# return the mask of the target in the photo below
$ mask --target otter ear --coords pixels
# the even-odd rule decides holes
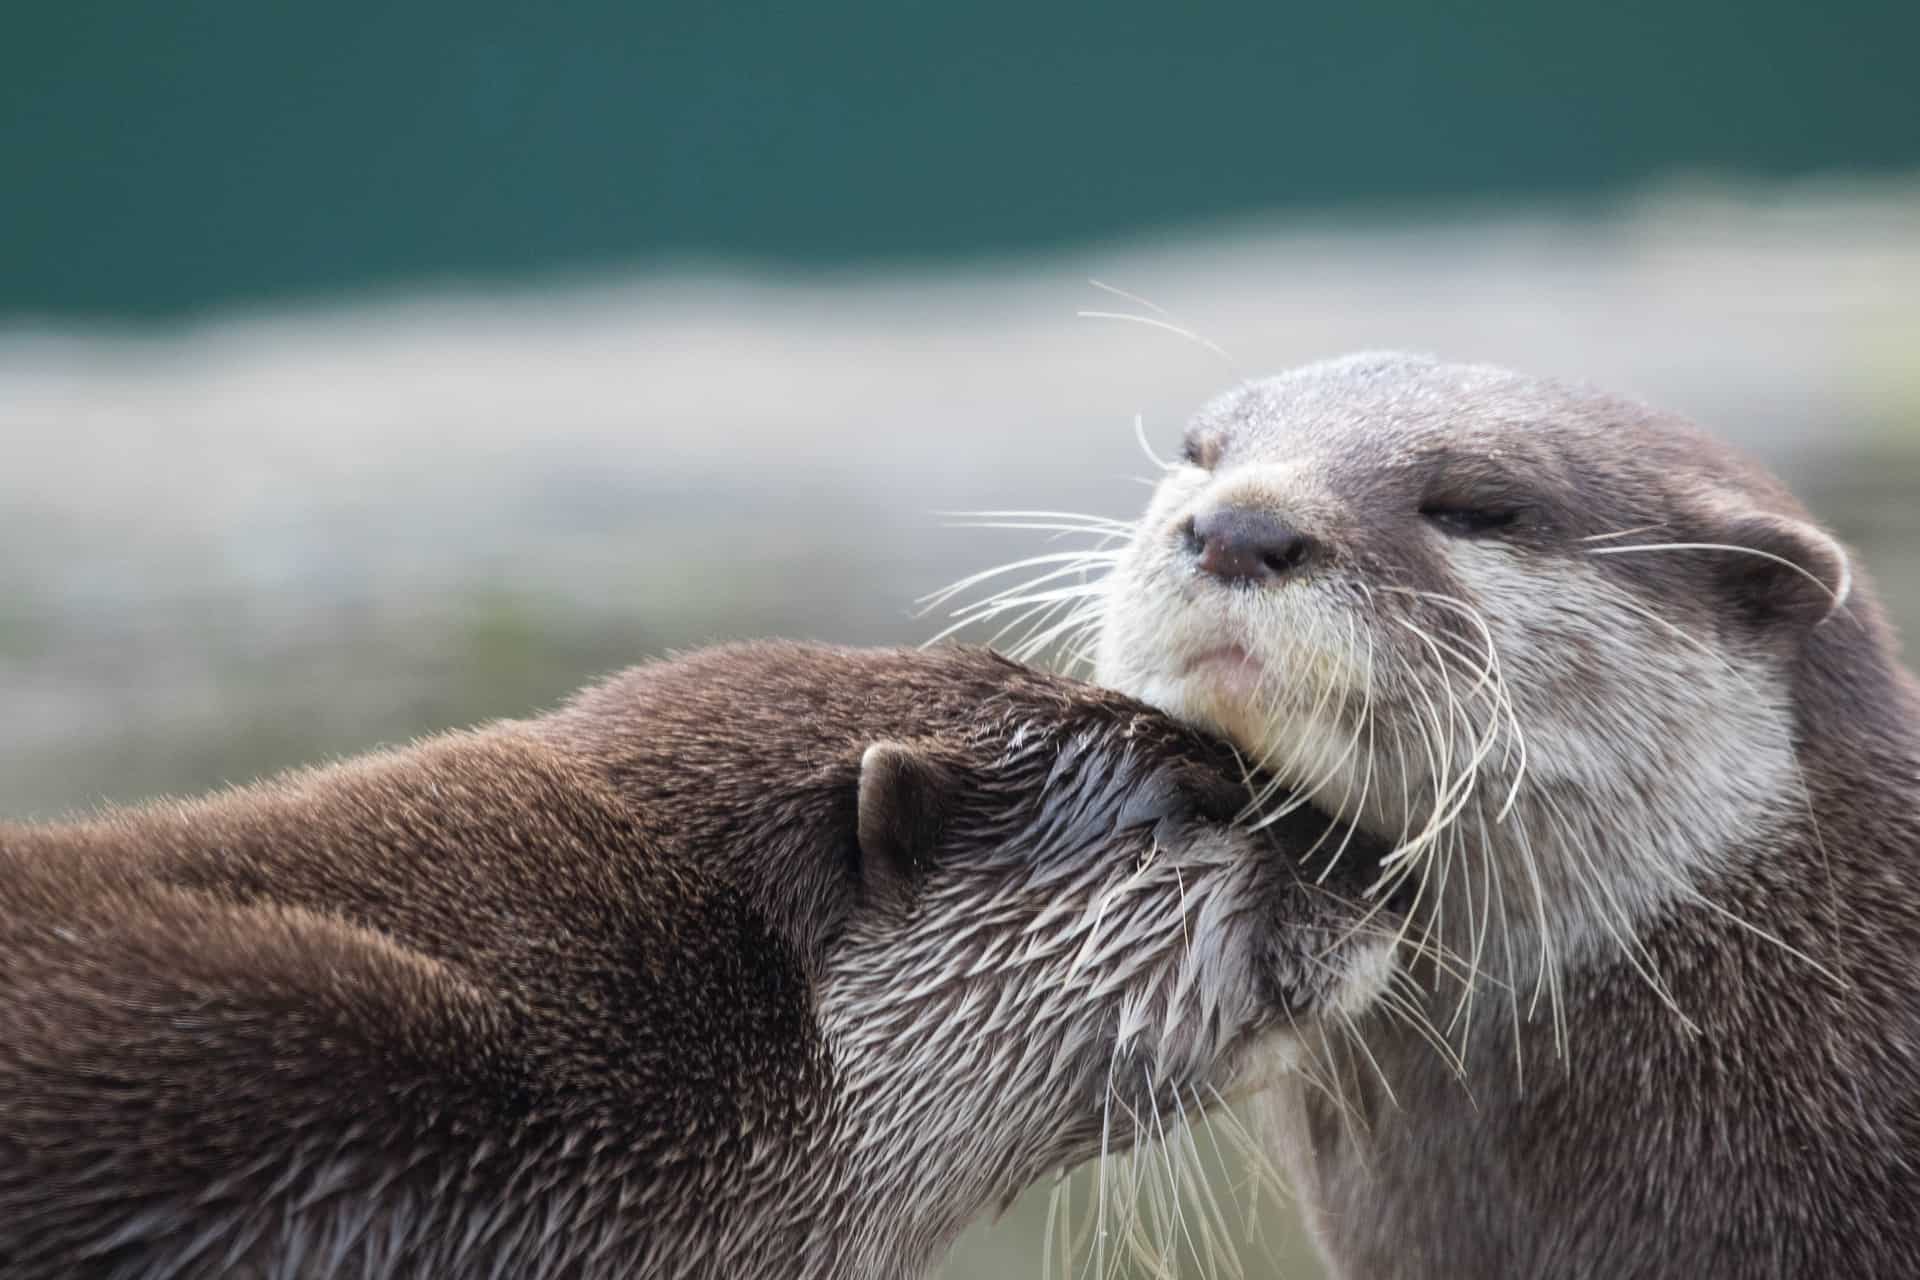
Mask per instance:
[[[958,783],[952,771],[925,751],[907,743],[884,741],[868,745],[861,758],[858,789],[856,833],[862,860],[862,876],[871,897],[911,892],[941,835]]]
[[[1768,512],[1749,511],[1734,515],[1718,532],[1718,541],[1741,551],[1727,551],[1720,575],[1758,618],[1810,625],[1822,621],[1846,603],[1852,584],[1852,570],[1846,549],[1829,534],[1809,522]]]

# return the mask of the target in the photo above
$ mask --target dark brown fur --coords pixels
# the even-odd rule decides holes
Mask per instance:
[[[48,827],[0,826],[0,1276],[889,1275],[922,1262],[981,1204],[1037,1174],[1011,1136],[1002,1186],[949,1185],[949,1205],[821,1204],[841,1139],[842,1073],[815,1017],[824,970],[875,914],[908,920],[920,885],[954,879],[993,822],[1016,839],[1070,802],[1071,857],[1120,856],[1122,818],[1172,838],[1221,824],[1241,793],[1231,754],[1132,702],[973,652],[885,653],[760,644],[634,669],[541,720],[503,723],[209,797]],[[1024,724],[1049,734],[1052,760],[1118,743],[1127,753],[1092,771],[1008,774],[1005,734]],[[890,771],[862,790],[862,756],[875,742],[911,744],[869,761]],[[1272,986],[1276,1017],[1310,997]],[[991,1125],[998,1101],[985,1093],[978,1118]],[[1037,1134],[1033,1158],[1060,1158]],[[1124,784],[1089,792],[1096,772]]]

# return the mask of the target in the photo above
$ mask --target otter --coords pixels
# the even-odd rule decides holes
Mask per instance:
[[[1803,1277],[1920,1275],[1920,698],[1864,572],[1772,475],[1681,417],[1591,388],[1410,356],[1366,354],[1243,385],[1204,408],[1080,622],[1097,631],[1096,679],[1233,739],[1281,782],[1394,846],[1371,889],[1406,909],[1406,963],[1421,979],[1427,1035],[1371,1012],[1322,1070],[1330,1091],[1283,1084],[1269,1096],[1280,1148],[1323,1252],[1342,1277]]]
[[[1156,1131],[1269,1062],[1275,1042],[1330,1010],[1356,1016],[1377,984],[1387,945],[1356,929],[1358,888],[1311,884],[1293,860],[1329,827],[1302,808],[1260,829],[1243,822],[1247,776],[1232,749],[1131,700],[971,650],[889,653],[762,642],[638,667],[557,709],[218,794],[55,825],[0,825],[0,1273],[9,1277],[406,1276],[892,1277],[923,1273],[968,1220],[1050,1171]]]

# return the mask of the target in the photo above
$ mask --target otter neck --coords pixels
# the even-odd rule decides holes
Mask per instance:
[[[1712,886],[1731,864],[1791,844],[1810,807],[1795,725],[1786,708],[1746,703],[1736,732],[1725,732],[1726,720],[1676,718],[1658,737],[1659,749],[1642,753],[1646,729],[1567,730],[1538,715],[1524,738],[1503,727],[1487,741],[1465,733],[1452,768],[1437,771],[1423,745],[1380,743],[1371,759],[1351,750],[1352,730],[1281,727],[1278,733],[1321,746],[1299,770],[1301,786],[1311,779],[1315,803],[1396,846],[1383,864],[1383,884],[1414,917],[1410,936],[1444,947],[1447,968],[1512,984],[1538,984],[1572,968],[1610,959],[1634,959],[1640,929],[1673,903],[1712,901]]]

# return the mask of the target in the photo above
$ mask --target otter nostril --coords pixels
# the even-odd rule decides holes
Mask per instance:
[[[1267,512],[1238,507],[1223,507],[1202,514],[1190,520],[1186,534],[1188,548],[1196,555],[1200,571],[1229,582],[1259,583],[1276,581],[1300,569],[1317,546],[1315,540]]]
[[[1177,527],[1177,532],[1184,546],[1189,553],[1196,556],[1200,555],[1204,548],[1203,541],[1196,530],[1196,519],[1190,515]]]

